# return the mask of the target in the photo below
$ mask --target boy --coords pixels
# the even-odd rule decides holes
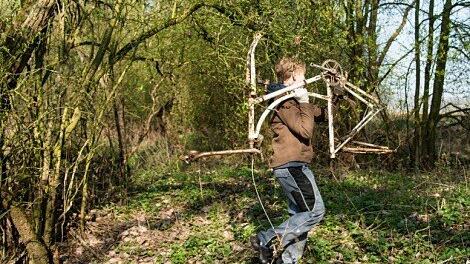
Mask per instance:
[[[250,241],[254,249],[259,252],[261,263],[270,263],[272,258],[274,245],[278,246],[279,240],[283,251],[281,256],[274,263],[297,263],[302,256],[307,240],[308,231],[321,221],[325,212],[324,205],[313,174],[307,165],[312,161],[313,151],[310,140],[313,133],[314,121],[322,121],[325,117],[325,111],[309,103],[308,91],[302,87],[294,91],[295,97],[282,102],[277,108],[271,120],[271,128],[275,134],[272,141],[273,154],[270,160],[270,165],[288,200],[289,219],[273,229],[263,231],[252,237]],[[305,64],[291,58],[283,58],[277,63],[275,70],[278,80],[282,81],[282,85],[273,85],[268,88],[268,93],[290,85],[295,82],[305,80]]]

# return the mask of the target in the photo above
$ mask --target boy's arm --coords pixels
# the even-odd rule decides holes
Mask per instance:
[[[323,107],[319,107],[315,105],[314,108],[315,108],[314,115],[314,121],[317,122],[326,122],[328,119],[328,113],[327,106]],[[336,107],[339,100],[339,99],[343,98],[340,96],[334,96],[333,99],[333,111],[336,110]]]
[[[327,107],[321,107],[314,105],[314,121],[318,123],[319,122],[325,122],[327,121],[327,117],[328,113]]]
[[[312,104],[308,103],[298,103],[291,99],[284,102],[277,110],[277,114],[283,123],[295,134],[305,139],[309,139],[312,137],[313,131],[314,122],[313,121],[315,112],[315,108]]]

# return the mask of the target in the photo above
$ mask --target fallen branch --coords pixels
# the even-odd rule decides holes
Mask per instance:
[[[387,154],[391,153],[396,152],[395,150],[378,148],[374,148],[356,147],[344,147],[341,149],[345,152],[361,154],[371,153],[378,154]]]
[[[180,157],[180,159],[188,163],[189,163],[197,159],[204,157],[218,155],[222,155],[243,154],[261,154],[262,152],[258,149],[254,148],[250,148],[250,149],[227,150],[219,151],[201,152],[195,151],[190,151],[188,155]]]
[[[389,148],[385,146],[381,146],[370,143],[363,142],[357,141],[351,141],[351,143],[368,147],[376,148],[380,149],[389,150]]]

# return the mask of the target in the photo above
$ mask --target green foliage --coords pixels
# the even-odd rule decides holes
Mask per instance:
[[[348,177],[345,181],[333,184],[332,188],[321,188],[326,201],[327,213],[324,223],[319,226],[314,236],[310,238],[313,248],[310,252],[316,259],[341,261],[350,262],[358,260],[364,262],[394,262],[405,263],[419,261],[423,263],[434,263],[438,260],[445,260],[449,258],[447,246],[462,254],[454,254],[453,258],[461,258],[466,246],[464,241],[468,235],[463,226],[465,221],[461,216],[469,216],[463,206],[468,202],[468,189],[460,183],[459,177],[449,174],[443,178],[436,175],[411,175],[393,174],[382,172],[360,172]],[[442,188],[441,183],[451,188]],[[447,203],[447,198],[453,201]],[[340,202],[346,198],[347,202]]]
[[[430,173],[416,175],[379,171],[362,170],[350,173],[343,181],[326,178],[319,172],[316,177],[327,208],[325,219],[310,233],[308,245],[302,263],[352,262],[371,263],[434,263],[447,260],[461,262],[468,254],[468,207],[470,194],[462,175],[455,170],[446,174]],[[178,212],[178,228],[166,228],[161,235],[170,236],[177,232],[179,239],[170,244],[158,244],[160,255],[159,262],[185,263],[193,261],[208,263],[250,263],[252,257],[256,257],[249,247],[249,237],[259,231],[270,227],[256,198],[251,181],[251,172],[247,167],[235,168],[220,166],[206,169],[204,173],[195,168],[184,173],[173,173],[165,175],[156,175],[149,179],[147,190],[133,198],[129,206],[132,210],[124,210],[119,214],[131,214],[146,212],[149,216],[163,213],[171,208]],[[255,174],[262,199],[273,222],[279,223],[288,217],[282,191],[269,174]]]
[[[8,22],[14,17],[20,6],[20,0],[0,0],[0,28],[3,28],[2,23]]]
[[[231,252],[230,246],[222,243],[216,239],[204,236],[200,237],[194,236],[190,236],[182,245],[176,244],[171,247],[172,251],[170,259],[172,263],[186,263],[190,259],[197,258],[202,255],[203,257],[200,259],[205,263],[217,263],[217,260],[225,258],[229,256]]]
[[[156,56],[163,66],[174,76],[172,82],[165,82],[165,86],[172,87],[170,93],[176,96],[176,104],[171,114],[172,130],[181,136],[177,139],[188,149],[211,150],[238,146],[246,143],[247,112],[246,103],[247,88],[244,82],[246,55],[254,30],[263,32],[264,36],[257,50],[257,70],[261,78],[276,81],[273,71],[274,65],[282,56],[292,56],[300,58],[308,64],[313,62],[320,63],[327,58],[340,59],[341,45],[346,44],[343,31],[337,25],[340,21],[340,13],[337,7],[313,4],[308,1],[296,1],[295,5],[285,1],[233,2],[229,1],[219,2],[213,4],[234,15],[230,18],[209,7],[197,13],[186,23],[173,28],[156,37],[151,43],[159,43],[158,47],[150,44],[150,49],[145,49],[146,56]],[[309,76],[314,74],[309,67]],[[156,74],[153,78],[162,78]]]
[[[277,81],[273,71],[275,63],[283,56],[297,57],[308,64],[335,58],[350,74],[350,79],[363,88],[375,90],[380,65],[375,65],[378,53],[377,29],[370,28],[373,21],[362,21],[363,17],[373,1],[362,2],[259,0],[210,0],[196,10],[196,1],[61,1],[56,5],[38,6],[51,1],[0,1],[0,74],[2,78],[1,137],[2,187],[15,194],[14,202],[30,205],[35,223],[48,222],[49,227],[59,227],[55,221],[64,219],[63,227],[81,209],[83,222],[87,211],[94,203],[122,201],[132,196],[127,206],[117,207],[118,214],[139,211],[154,214],[175,203],[188,209],[184,216],[191,220],[197,210],[219,199],[218,211],[208,211],[212,223],[220,223],[215,215],[242,210],[250,219],[250,223],[234,223],[231,230],[239,243],[245,242],[251,233],[266,227],[262,209],[252,196],[249,168],[218,168],[209,174],[204,172],[208,168],[202,165],[199,173],[181,173],[186,167],[177,158],[189,149],[214,150],[246,146],[248,88],[245,82],[246,55],[255,31],[264,33],[256,53],[258,78]],[[469,206],[462,190],[437,201],[430,199],[428,194],[416,197],[408,196],[408,185],[389,175],[384,179],[394,186],[404,188],[406,194],[398,195],[387,189],[380,193],[368,188],[372,184],[383,187],[381,183],[356,175],[353,180],[327,185],[342,191],[340,195],[326,191],[330,208],[351,203],[365,210],[377,210],[372,213],[348,214],[348,222],[331,216],[328,223],[334,232],[348,232],[357,237],[357,243],[341,251],[342,258],[369,261],[386,261],[385,255],[395,242],[385,233],[372,234],[364,231],[364,224],[382,225],[377,216],[384,205],[375,202],[392,196],[404,207],[417,202],[434,216],[429,222],[435,231],[445,228],[460,230],[467,216],[463,209]],[[202,231],[183,242],[174,244],[171,259],[176,262],[182,262],[195,257],[201,247],[208,247],[206,262],[218,262],[217,255],[227,260],[230,249],[217,234],[206,237]],[[419,222],[407,221],[399,212],[402,207],[393,206],[386,221],[402,235],[427,243],[424,237],[415,238],[403,230],[423,228]],[[327,259],[340,258],[335,240],[324,238],[312,250]],[[362,110],[354,111],[342,105],[340,111],[353,114],[335,118],[339,132],[346,130],[361,116]],[[274,182],[263,173],[260,191],[274,201],[280,199],[282,192],[273,186]],[[71,117],[71,109],[79,109],[82,114],[77,126],[67,139],[60,137]],[[375,131],[388,130],[375,123],[376,128],[364,137],[376,136],[381,142],[390,141],[388,136]],[[18,236],[10,231],[9,245],[17,245]],[[68,232],[57,228],[51,236],[59,238]],[[225,195],[236,200],[227,208],[222,206],[226,201]],[[323,140],[315,140],[320,153],[326,147]],[[350,248],[365,248],[373,254],[365,255]],[[240,158],[213,163],[239,164]],[[308,89],[323,92],[323,85],[314,85]],[[270,208],[278,212],[285,204],[277,203]],[[396,130],[404,130],[406,124],[396,121]],[[278,213],[273,220],[281,222],[286,213]],[[307,77],[319,73],[308,66]],[[401,134],[397,134],[394,140],[404,146]],[[434,231],[440,242],[444,234]],[[49,203],[50,212],[42,210]],[[319,139],[325,130],[318,129]],[[4,222],[2,229],[11,231]],[[37,231],[42,232],[41,224],[37,224]],[[446,73],[438,70],[436,77]],[[349,193],[352,188],[360,193]],[[261,105],[256,112],[265,110]],[[328,229],[324,236],[332,235]]]

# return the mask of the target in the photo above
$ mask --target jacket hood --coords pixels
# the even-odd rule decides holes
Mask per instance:
[[[288,86],[285,85],[280,83],[272,83],[270,84],[269,84],[267,88],[267,92],[268,94],[271,93],[275,92],[284,88]]]

